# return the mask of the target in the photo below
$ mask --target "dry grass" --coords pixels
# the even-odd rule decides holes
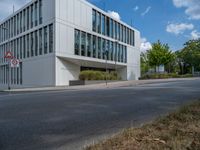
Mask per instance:
[[[152,123],[143,126],[138,128],[132,128],[124,130],[122,133],[116,136],[101,143],[87,147],[86,150],[200,150],[200,99],[199,101],[183,107],[178,110],[178,111],[168,115],[168,116],[158,119]]]

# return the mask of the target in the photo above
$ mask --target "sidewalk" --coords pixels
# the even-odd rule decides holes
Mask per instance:
[[[106,87],[106,83],[96,84],[90,85],[72,86],[68,86],[50,87],[33,88],[15,89],[11,89],[10,92],[28,92],[45,91],[51,91],[68,90],[86,90],[99,89],[112,88],[125,87],[141,85],[146,84],[159,83],[163,83],[179,81],[197,80],[199,80],[200,78],[178,78],[174,79],[165,79],[147,80],[143,80],[123,81],[108,83]],[[3,92],[9,92],[8,90],[4,90]]]

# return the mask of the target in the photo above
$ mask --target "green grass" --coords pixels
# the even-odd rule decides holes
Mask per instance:
[[[200,100],[180,108],[179,110],[164,117],[160,118],[149,124],[143,125],[142,127],[136,128],[125,129],[122,133],[116,136],[98,144],[89,146],[84,150],[200,150]]]

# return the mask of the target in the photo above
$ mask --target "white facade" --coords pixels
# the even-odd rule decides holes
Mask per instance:
[[[117,69],[118,74],[122,77],[123,80],[137,80],[140,76],[140,32],[120,21],[116,20],[103,11],[84,0],[34,0],[10,16],[0,23],[0,89],[7,88],[8,82],[8,65],[7,61],[4,57],[4,54],[9,50],[11,50],[14,56],[20,60],[20,67],[9,69],[11,88],[37,87],[52,86],[58,86],[69,85],[69,80],[78,80],[80,70],[87,67],[97,69],[105,68],[105,60],[107,55],[108,61],[108,69],[112,70]]]

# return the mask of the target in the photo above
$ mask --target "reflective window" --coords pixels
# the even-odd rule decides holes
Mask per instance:
[[[98,58],[101,59],[101,38],[99,36],[98,41]]]
[[[96,11],[94,10],[93,9],[92,16],[93,27],[93,31],[96,32]]]
[[[38,54],[38,36],[37,32],[38,31],[34,32],[35,36],[35,56],[39,55]]]
[[[34,52],[34,47],[33,49],[34,45],[34,40],[33,33],[31,33],[31,56],[35,55],[33,54]]]
[[[75,38],[75,55],[79,55],[80,51],[80,31],[79,30],[75,30],[75,36],[74,34]]]
[[[31,29],[33,27],[34,23],[34,16],[33,18],[34,14],[34,9],[32,4],[31,7]]]
[[[43,44],[42,40],[43,42],[42,29],[40,29],[39,32],[39,55],[42,55],[43,54],[42,50],[43,52]]]
[[[98,11],[97,16],[97,29],[98,31],[96,32],[101,33],[101,15]]]
[[[29,59],[29,44],[30,46],[29,39],[29,33],[27,36],[27,56]]]
[[[20,14],[20,33],[22,33],[23,26],[22,25],[22,11]]]
[[[54,37],[53,39],[54,34],[52,33],[54,33],[53,30],[53,25],[52,23],[49,27],[49,53],[52,53],[53,51],[53,47],[54,49],[53,45],[53,41]]]
[[[42,0],[39,0],[39,23],[42,24],[42,19],[43,21],[42,14]]]
[[[113,20],[111,18],[110,23],[110,37],[114,38],[113,37]]]
[[[29,6],[27,9],[27,29],[29,29]]]
[[[81,32],[81,56],[87,56],[85,55],[86,47],[86,33],[85,32]]]
[[[87,34],[87,56],[90,57],[91,57],[91,49],[92,47],[91,44],[92,46],[91,41],[91,34]]]
[[[96,36],[93,36],[93,57],[96,58]]]
[[[26,56],[26,39],[24,35],[23,40],[23,57],[25,60]]]
[[[102,53],[103,59],[105,59],[105,55],[106,47],[106,40],[104,39],[102,39]]]
[[[47,50],[48,52],[47,47],[47,33],[48,35],[47,31],[47,27],[45,27],[44,30],[44,54],[47,54]]]
[[[102,34],[105,35],[105,15],[102,15],[102,22],[101,20],[102,26],[101,24],[102,30]]]
[[[38,2],[36,2],[35,5],[35,26],[39,25],[38,24],[37,16],[38,14]]]
[[[109,17],[106,17],[106,35],[109,36],[110,34],[110,24],[109,21],[110,23]]]

